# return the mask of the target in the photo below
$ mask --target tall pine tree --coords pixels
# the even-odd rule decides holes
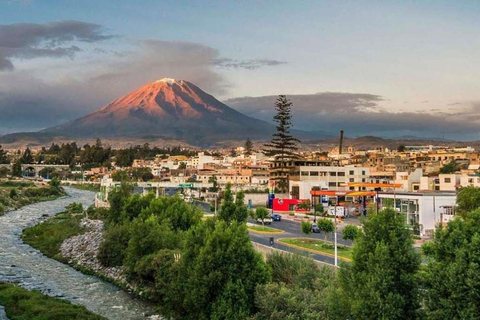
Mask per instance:
[[[5,152],[0,144],[0,164],[10,164],[10,160],[8,158],[6,151]]]
[[[273,135],[271,141],[265,145],[266,149],[263,151],[266,155],[274,158],[270,170],[270,179],[276,181],[276,188],[283,192],[288,191],[289,176],[293,165],[291,161],[299,157],[296,153],[298,149],[297,145],[300,141],[291,135],[290,130],[292,126],[291,118],[292,119],[291,109],[292,105],[291,101],[287,99],[285,95],[280,95],[275,102],[275,109],[278,113],[272,118],[277,124],[276,131]]]
[[[244,154],[247,156],[249,156],[253,154],[253,144],[249,137],[248,139],[247,137],[247,141],[246,139],[244,147],[245,150]]]

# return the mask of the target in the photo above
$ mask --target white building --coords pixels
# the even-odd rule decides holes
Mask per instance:
[[[419,236],[431,235],[439,223],[446,223],[452,219],[456,200],[456,194],[444,192],[421,192],[413,193],[409,192],[403,193],[383,193],[379,192],[378,196],[380,200],[380,206],[384,207],[386,203],[385,199],[391,199],[388,201],[393,201],[395,210],[405,215],[406,222],[415,230],[414,225],[418,224]]]
[[[298,167],[299,171],[299,176],[291,177],[289,185],[291,198],[296,199],[310,199],[310,192],[314,186],[322,189],[335,190],[353,190],[353,187],[349,188],[347,183],[354,183],[367,182],[367,178],[369,177],[370,169],[366,167],[356,167],[352,165],[340,167],[334,166],[314,166],[302,165]]]

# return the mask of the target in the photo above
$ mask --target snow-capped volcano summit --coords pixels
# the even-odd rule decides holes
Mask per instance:
[[[208,144],[214,141],[233,139],[246,139],[247,136],[253,139],[259,139],[268,138],[274,128],[271,124],[244,115],[227,106],[188,81],[164,78],[148,84],[110,103],[93,113],[59,126],[46,129],[42,132],[73,137],[132,137],[149,136],[168,137],[183,140],[192,143]]]

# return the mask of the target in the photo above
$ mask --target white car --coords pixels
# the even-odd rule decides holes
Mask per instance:
[[[273,220],[271,219],[273,218],[268,217],[264,219],[263,222],[265,224],[271,224]],[[261,220],[260,218],[256,220],[258,224],[259,223],[262,223],[262,218]]]

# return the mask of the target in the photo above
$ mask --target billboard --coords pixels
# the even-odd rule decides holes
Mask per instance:
[[[269,183],[269,194],[274,194],[275,192],[275,182],[274,180],[270,180]]]

